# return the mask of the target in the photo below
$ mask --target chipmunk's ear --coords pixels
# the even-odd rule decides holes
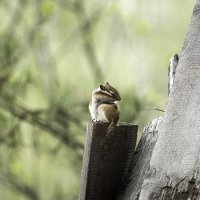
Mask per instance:
[[[101,90],[105,90],[105,86],[104,86],[100,84],[99,87]]]
[[[106,85],[110,85],[107,81],[105,84]]]

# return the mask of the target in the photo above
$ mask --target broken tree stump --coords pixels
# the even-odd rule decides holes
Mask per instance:
[[[108,125],[107,123],[97,122],[89,122],[88,126],[85,146],[83,160],[81,176],[81,186],[79,196],[79,200],[112,200],[116,199],[119,192],[124,185],[124,181],[126,181],[126,176],[131,166],[130,166],[133,159],[137,137],[137,132],[138,126],[136,125],[125,123],[120,123],[115,129],[112,135],[106,136]]]

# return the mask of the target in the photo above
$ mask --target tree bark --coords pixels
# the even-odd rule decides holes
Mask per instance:
[[[133,164],[131,173],[129,177],[129,184],[128,182],[125,192],[117,199],[120,200],[137,200],[140,194],[140,192],[144,179],[146,173],[149,167],[149,165],[153,150],[158,136],[158,132],[157,128],[162,119],[162,117],[155,119],[151,122],[145,127],[141,138],[136,150],[134,154],[134,158],[132,162]]]
[[[139,197],[141,190],[142,185],[144,181],[145,175],[148,174],[147,172],[149,168],[150,162],[152,155],[153,150],[158,137],[158,126],[161,122],[163,118],[164,117],[160,117],[153,120],[145,127],[141,138],[138,146],[134,155],[132,171],[130,176],[129,177],[129,182],[127,185],[126,189],[119,198],[118,200],[137,200]],[[178,65],[179,57],[177,54],[173,54],[169,62],[168,73],[168,95],[169,95],[174,83],[175,76],[177,65]],[[163,111],[158,108],[154,110]]]
[[[150,163],[150,167],[145,177],[139,198],[139,200],[147,200],[168,199],[173,200],[177,199],[186,200],[200,199],[200,0],[197,0],[193,11],[193,15],[183,47],[182,52],[176,73],[175,81],[171,92],[166,110],[165,116],[159,126],[158,129],[159,134],[158,139],[155,145]]]

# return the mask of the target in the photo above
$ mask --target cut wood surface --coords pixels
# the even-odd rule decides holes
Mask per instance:
[[[79,200],[112,200],[116,199],[117,195],[124,185],[125,180],[133,158],[137,137],[137,130],[139,126],[125,123],[120,123],[115,129],[112,135],[106,136],[108,125],[109,124],[97,122],[90,122],[88,126],[85,147],[84,152],[82,169],[81,178],[81,187],[79,196]]]

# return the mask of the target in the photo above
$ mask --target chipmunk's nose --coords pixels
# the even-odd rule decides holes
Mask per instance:
[[[121,99],[120,95],[117,100],[118,101],[122,100]]]

